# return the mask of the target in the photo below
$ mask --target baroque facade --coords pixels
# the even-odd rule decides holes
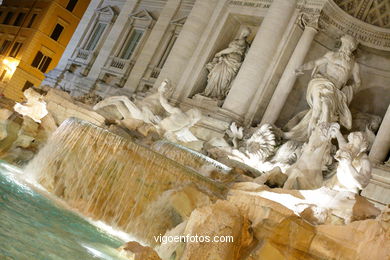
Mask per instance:
[[[0,11],[0,59],[1,63],[0,72],[0,92],[8,98],[18,101],[23,100],[23,91],[28,88],[34,86],[39,86],[41,82],[44,78],[44,74],[55,67],[79,22],[90,1],[64,0],[48,1],[42,0],[32,1],[28,0],[24,1],[18,1],[9,0],[1,2]]]
[[[92,0],[76,31],[57,66],[47,74],[43,84],[64,90],[77,97],[90,93],[106,98],[112,96],[125,95],[129,97],[155,90],[166,78],[174,88],[168,100],[183,109],[198,108],[202,113],[202,119],[191,129],[198,139],[207,141],[223,135],[232,122],[245,126],[254,126],[260,123],[272,123],[281,128],[292,118],[307,108],[306,91],[310,77],[309,72],[298,78],[296,71],[305,62],[319,59],[327,53],[338,49],[341,36],[348,34],[358,41],[359,45],[354,52],[360,73],[359,88],[354,90],[353,97],[348,103],[352,114],[379,116],[383,119],[370,152],[370,159],[378,164],[374,168],[371,182],[364,192],[367,197],[382,203],[389,203],[390,183],[389,170],[381,164],[389,159],[390,101],[390,5],[388,1],[372,0],[312,0],[306,1],[292,0],[141,0]]]

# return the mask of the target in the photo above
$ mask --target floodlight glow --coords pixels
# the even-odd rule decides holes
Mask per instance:
[[[8,72],[9,75],[11,76],[15,71],[19,63],[19,60],[18,60],[11,58],[8,57],[4,59],[2,63],[3,63],[3,64],[6,68]]]

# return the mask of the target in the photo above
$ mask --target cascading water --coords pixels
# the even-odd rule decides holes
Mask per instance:
[[[170,142],[165,140],[161,140],[154,143],[151,147],[151,149],[181,164],[187,167],[196,171],[205,176],[224,183],[232,182],[236,176],[231,170],[233,169],[203,154],[190,149],[179,144]]]
[[[146,211],[148,206],[159,199],[164,192],[195,184],[198,190],[212,198],[223,197],[226,192],[225,186],[214,182],[192,170],[145,147],[141,146],[90,123],[71,118],[65,121],[52,135],[48,142],[27,166],[24,172],[32,177],[48,190],[64,200],[71,206],[77,209],[83,214],[106,222],[127,232],[134,233],[142,240],[148,240],[159,231],[153,229],[153,225],[148,225],[152,221],[158,222],[160,220],[147,218],[139,220],[139,216]]]
[[[179,144],[170,142],[165,140],[160,140],[162,141],[158,141],[152,145],[151,149],[160,153],[175,161],[192,168],[196,170],[199,170],[206,165],[209,165],[213,167],[217,170],[223,173],[227,174],[231,169],[231,168],[200,153],[192,150]]]

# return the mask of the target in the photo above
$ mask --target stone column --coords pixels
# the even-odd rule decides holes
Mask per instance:
[[[140,54],[137,59],[135,64],[124,86],[126,88],[130,89],[135,90],[140,82],[146,71],[151,61],[165,34],[166,33],[172,19],[180,6],[181,0],[168,0],[161,12],[161,13],[148,38]]]
[[[262,124],[267,123],[275,123],[279,116],[290,93],[296,81],[297,77],[295,70],[300,67],[303,63],[306,56],[309,50],[313,40],[318,31],[317,26],[318,17],[307,17],[305,14],[300,17],[300,22],[304,27],[304,31],[294,50],[294,51],[285,69],[275,90],[264,115],[261,122]]]
[[[274,57],[276,50],[277,49],[289,22],[296,8],[297,0],[274,0],[269,9],[265,18],[260,27],[237,76],[233,83],[232,87],[224,103],[223,108],[232,112],[239,116],[244,116],[250,105],[253,97]]]
[[[120,36],[124,28],[127,24],[127,20],[129,19],[129,15],[134,11],[136,5],[137,5],[138,1],[126,1],[123,6],[116,20],[102,46],[98,53],[98,55],[95,60],[87,76],[89,80],[96,80],[100,74],[102,66],[105,64]]]
[[[197,0],[189,15],[173,48],[158,78],[155,83],[155,86],[159,86],[164,79],[168,78],[173,86],[177,86],[177,85],[189,62],[198,44],[198,42],[207,26],[216,6],[220,0]]]
[[[381,125],[377,134],[373,145],[369,154],[369,158],[375,163],[384,162],[390,150],[390,104],[385,115],[382,121]]]

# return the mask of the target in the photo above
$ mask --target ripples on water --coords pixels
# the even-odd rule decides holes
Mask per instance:
[[[95,259],[121,259],[116,254],[116,248],[123,244],[123,241],[107,234],[72,212],[57,206],[51,201],[15,179],[15,175],[20,173],[17,169],[13,170],[11,166],[0,161],[0,259],[30,260],[41,259],[64,259],[69,260],[78,259],[82,260]]]

